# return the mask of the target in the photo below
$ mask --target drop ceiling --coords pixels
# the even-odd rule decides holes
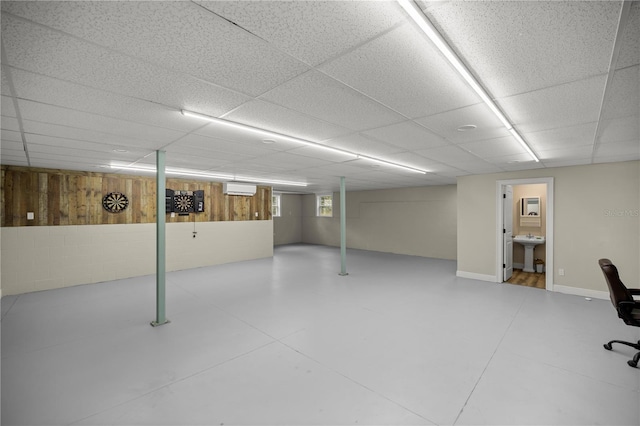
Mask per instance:
[[[541,160],[534,161],[395,1],[102,1],[76,2],[2,1],[1,164],[102,172],[126,172],[110,165],[154,166],[157,150],[166,151],[166,167],[264,179],[305,182],[304,193],[338,190],[340,177],[345,176],[348,190],[359,190],[455,184],[457,176],[640,159],[640,2],[600,1],[462,1],[416,2]],[[238,131],[180,114],[183,109],[424,170],[421,174],[301,144],[289,139]],[[302,190],[284,185],[274,185],[275,190]]]

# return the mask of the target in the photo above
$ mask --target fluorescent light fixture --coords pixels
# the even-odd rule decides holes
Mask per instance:
[[[426,171],[365,155],[363,155],[349,151],[294,137],[278,133],[231,121],[185,110],[180,111],[185,116],[197,118],[237,129],[255,133],[272,138],[277,138],[332,152],[337,154],[346,155],[353,158],[364,158],[387,165],[392,166],[414,172],[426,174]]]
[[[198,177],[205,178],[228,180],[247,182],[273,184],[306,187],[307,183],[304,182],[258,178],[246,176],[238,176],[227,174],[222,174],[185,169],[172,168],[168,167],[164,169],[166,174]],[[148,172],[153,173],[157,172],[155,166],[131,165],[123,165],[112,163],[109,168],[116,169]]]
[[[359,155],[358,158],[374,162],[380,164],[394,167],[399,168],[406,170],[423,174],[424,174],[428,173],[426,171],[406,166],[401,165],[376,158],[363,155]]]
[[[306,145],[352,157],[357,157],[357,154],[310,141],[274,132],[235,122],[206,115],[185,110],[181,110],[181,113],[185,116],[197,118],[243,131],[246,131],[256,133],[262,136],[266,136],[272,138],[276,138]]]
[[[456,70],[459,74],[470,86],[501,122],[510,132],[536,162],[540,161],[524,140],[514,128],[514,127],[480,84],[447,43],[431,22],[425,15],[418,5],[412,0],[397,0],[400,5],[415,22],[447,60]]]
[[[529,154],[530,156],[534,158],[537,163],[539,160],[526,143],[517,131],[513,128],[509,129],[509,130],[512,135],[521,145]]]

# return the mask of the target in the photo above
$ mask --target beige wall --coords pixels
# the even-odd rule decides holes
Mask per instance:
[[[556,168],[462,177],[458,179],[458,246],[457,256],[459,272],[484,276],[496,276],[496,181],[501,180],[549,177],[554,177],[554,285],[589,291],[606,292],[607,288],[596,260],[607,256],[618,266],[623,280],[633,286],[640,282],[640,161]],[[559,276],[557,272],[559,268],[565,269],[565,276]]]
[[[274,245],[278,245],[296,243],[302,242],[302,196],[295,194],[281,194],[281,217],[273,217],[274,231]]]
[[[348,191],[347,179],[346,208],[346,234],[348,247],[360,249],[446,259],[456,259],[456,208],[457,202],[456,189],[454,185],[367,191]],[[333,206],[334,218],[316,217],[315,195],[303,195],[302,210],[303,219],[302,242],[335,246],[340,246],[339,193],[334,193]]]
[[[2,296],[106,281],[155,273],[155,224],[132,224],[122,225],[105,225],[53,226],[0,228]],[[176,223],[166,224],[166,268],[170,271],[273,256],[273,221],[259,221]],[[198,235],[193,238],[194,225]]]

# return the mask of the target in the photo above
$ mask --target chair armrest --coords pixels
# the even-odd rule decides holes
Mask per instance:
[[[636,302],[628,301],[623,301],[618,303],[618,309],[619,313],[623,314],[626,316],[631,314],[631,312],[635,309],[639,309],[640,311],[640,301],[634,301]]]
[[[633,295],[640,295],[640,289],[636,289],[632,288],[633,289],[626,289]]]

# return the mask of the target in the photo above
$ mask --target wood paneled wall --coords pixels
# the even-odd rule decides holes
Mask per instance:
[[[2,227],[21,226],[91,225],[102,224],[155,223],[156,187],[155,177],[20,167],[14,166],[1,166],[1,196],[0,221]],[[222,183],[168,178],[165,187],[175,190],[205,190],[205,212],[184,216],[166,217],[166,222],[271,220],[271,186],[258,186],[255,196],[230,196],[222,194]],[[120,192],[126,195],[129,201],[128,207],[121,213],[110,213],[102,208],[102,199],[108,192]],[[27,212],[34,212],[34,220],[27,220]]]

